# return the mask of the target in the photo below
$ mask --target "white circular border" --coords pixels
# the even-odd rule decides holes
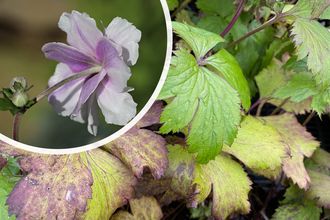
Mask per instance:
[[[108,137],[94,143],[87,145],[70,149],[49,149],[36,147],[24,144],[14,140],[0,133],[0,140],[19,149],[35,153],[46,154],[60,155],[80,153],[85,151],[89,151],[98,148],[107,144],[119,137],[125,133],[133,127],[149,110],[153,104],[156,100],[165,82],[170,65],[171,59],[173,38],[172,31],[172,26],[170,14],[168,6],[166,0],[160,0],[163,10],[166,22],[167,32],[167,49],[164,67],[162,72],[161,77],[156,88],[151,97],[147,103],[140,112],[136,115],[134,119],[118,131]]]

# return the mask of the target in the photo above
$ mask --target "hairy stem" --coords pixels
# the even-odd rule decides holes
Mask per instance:
[[[19,141],[19,130],[20,124],[22,113],[17,113],[14,115],[13,126],[12,136],[15,141]]]
[[[272,25],[277,22],[285,16],[284,14],[276,14],[275,16],[257,28],[249,32],[240,38],[234,41],[227,46],[227,48],[232,47],[238,44],[244,40],[255,34]]]
[[[56,90],[66,84],[77,79],[84,77],[100,72],[102,68],[98,66],[97,66],[78,73],[61,81],[53,86],[42,92],[34,99],[36,103],[40,101],[44,98],[47,97]]]
[[[240,0],[240,1],[237,8],[236,12],[232,19],[228,25],[225,29],[220,35],[223,37],[228,34],[235,24],[240,16],[244,8],[245,0]]]

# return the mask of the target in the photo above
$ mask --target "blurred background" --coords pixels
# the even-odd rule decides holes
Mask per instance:
[[[66,42],[66,34],[59,29],[57,24],[61,14],[73,10],[87,13],[98,22],[98,26],[102,31],[115,16],[124,17],[142,31],[142,39],[140,45],[140,56],[138,62],[132,69],[133,76],[127,84],[135,89],[131,94],[138,105],[139,112],[147,102],[155,89],[161,75],[165,60],[167,39],[166,34],[166,24],[160,0],[28,0],[0,0],[0,88],[7,87],[14,76],[25,76],[34,87],[29,91],[31,98],[38,94],[46,88],[49,77],[53,74],[57,62],[45,59],[40,49],[44,43],[57,41]],[[23,116],[20,131],[20,142],[34,146],[50,148],[71,148],[91,143],[106,137],[117,131],[121,127],[103,124],[100,128],[98,136],[94,137],[87,132],[87,125],[78,123],[57,115],[45,99],[33,107]],[[13,116],[8,112],[0,112],[0,132],[11,138]]]

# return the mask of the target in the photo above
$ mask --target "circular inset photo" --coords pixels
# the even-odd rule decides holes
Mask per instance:
[[[155,100],[164,82],[169,65],[172,43],[170,18],[165,0],[95,0],[91,1],[67,0],[1,0],[0,5],[0,63],[1,69],[0,92],[0,139],[26,150],[39,151],[43,149],[52,151],[56,149],[75,149],[86,150],[98,147],[114,139],[132,127],[147,111]]]

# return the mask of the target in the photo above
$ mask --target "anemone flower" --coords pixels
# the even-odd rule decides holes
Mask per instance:
[[[49,81],[49,88],[60,82],[74,75],[90,69],[98,69],[95,73],[69,82],[64,85],[50,94],[48,98],[50,103],[58,114],[65,117],[69,117],[75,121],[88,124],[88,130],[92,135],[97,135],[97,130],[99,123],[99,108],[108,124],[125,125],[136,115],[136,104],[127,89],[127,82],[131,75],[130,66],[134,65],[137,61],[138,57],[139,42],[141,38],[141,32],[134,26],[126,20],[118,17],[113,19],[103,34],[97,27],[95,20],[85,13],[80,13],[76,11],[72,11],[72,13],[63,13],[59,21],[59,28],[67,33],[67,44],[53,42],[44,45],[42,49],[46,57],[59,62],[57,66],[54,74]]]

